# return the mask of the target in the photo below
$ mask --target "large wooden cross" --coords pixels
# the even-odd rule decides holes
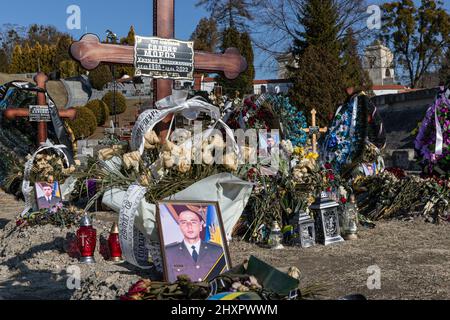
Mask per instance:
[[[308,128],[302,130],[310,134],[312,138],[312,151],[313,153],[317,153],[317,140],[318,134],[322,133],[326,133],[328,130],[328,128],[321,128],[317,126],[316,117],[317,112],[314,108],[311,112],[312,118],[312,126]]]
[[[44,89],[37,93],[37,104],[42,106],[47,105],[45,92],[46,90],[46,83],[48,79],[47,75],[41,72],[39,72],[34,78],[35,83],[36,83],[38,88]],[[29,117],[29,109],[21,108],[16,108],[10,107],[5,110],[4,116],[10,120],[14,120],[18,118],[22,118]],[[38,122],[38,135],[37,139],[39,145],[47,141],[48,128],[46,122]],[[58,112],[60,117],[73,120],[76,116],[77,112],[75,108],[71,108],[66,110],[59,110]]]
[[[134,64],[134,47],[130,46],[102,44],[96,35],[88,34],[82,37],[79,41],[72,44],[70,50],[73,58],[81,63],[84,68],[88,70],[95,69],[100,63],[121,64]],[[228,79],[235,79],[239,74],[247,69],[247,63],[236,48],[228,48],[223,55],[196,51],[194,57],[194,67],[196,72],[223,72]],[[154,7],[153,12],[153,24],[154,36],[167,39],[174,38],[174,0],[153,0]],[[172,80],[159,79],[154,81],[155,94],[156,100],[161,100],[172,94]],[[173,116],[172,114],[162,121],[159,128],[160,136],[164,142],[168,132],[169,126]]]

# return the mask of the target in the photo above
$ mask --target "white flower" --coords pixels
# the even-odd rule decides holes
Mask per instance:
[[[281,145],[282,149],[288,153],[288,154],[292,154],[294,151],[294,149],[291,141],[289,140],[283,140],[281,143]]]
[[[232,171],[236,171],[238,168],[238,160],[236,154],[232,153],[231,153],[224,155],[224,166],[228,169]]]

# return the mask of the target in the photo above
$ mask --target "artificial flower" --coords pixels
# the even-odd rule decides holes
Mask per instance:
[[[135,172],[139,172],[139,164],[141,160],[141,156],[139,151],[135,151],[135,152],[128,153],[123,156],[123,161],[126,169],[130,169],[133,168]]]
[[[157,134],[152,130],[147,132],[144,137],[145,143],[144,148],[147,150],[151,150],[157,148],[157,147],[160,143],[160,140]]]
[[[304,148],[302,147],[295,147],[294,150],[294,155],[301,156],[305,155],[304,154]]]
[[[238,168],[238,161],[237,157],[235,153],[229,153],[224,156],[224,166],[228,169],[232,171],[236,171]]]
[[[110,148],[104,148],[106,149],[99,150],[98,155],[100,160],[105,161],[109,160],[114,157],[115,153],[114,149]]]
[[[306,155],[306,159],[312,160],[316,161],[319,157],[320,156],[316,153],[311,152]]]

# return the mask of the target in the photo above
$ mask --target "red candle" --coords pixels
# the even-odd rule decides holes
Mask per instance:
[[[117,223],[114,223],[110,232],[109,238],[108,241],[109,248],[111,260],[114,261],[118,262],[123,261],[122,256],[122,252],[119,239],[119,234],[118,227]]]
[[[95,227],[94,229],[89,218],[86,214],[81,220],[80,227],[77,231],[77,244],[81,254],[80,262],[88,264],[95,263],[94,254],[96,246],[97,238],[97,233]]]

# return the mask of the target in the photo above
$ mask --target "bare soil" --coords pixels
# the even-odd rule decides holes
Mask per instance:
[[[253,255],[284,271],[294,265],[301,270],[301,287],[317,283],[328,289],[322,299],[336,299],[348,294],[357,293],[363,294],[369,299],[450,299],[450,224],[435,225],[419,221],[387,221],[377,223],[376,229],[360,229],[359,240],[327,246],[318,245],[307,249],[290,247],[277,251],[259,247],[253,244],[234,240],[230,245],[232,263],[238,264]],[[70,257],[68,253],[76,228],[62,229],[51,226],[46,226],[19,231],[15,230],[14,218],[22,210],[22,203],[15,201],[11,196],[1,193],[0,198],[0,299],[49,299],[56,300],[79,299],[115,299],[126,291],[131,284],[143,277],[157,278],[158,274],[153,271],[139,270],[127,263],[115,264],[105,260],[97,249],[96,256],[97,263],[92,266],[80,265],[76,257]],[[110,226],[117,218],[115,213],[98,213],[94,224],[102,241],[107,237]],[[367,285],[369,266],[379,266],[381,273],[381,288],[377,290],[368,290]],[[79,266],[81,273],[81,290],[69,290],[66,281],[70,280],[67,268],[71,266]]]

